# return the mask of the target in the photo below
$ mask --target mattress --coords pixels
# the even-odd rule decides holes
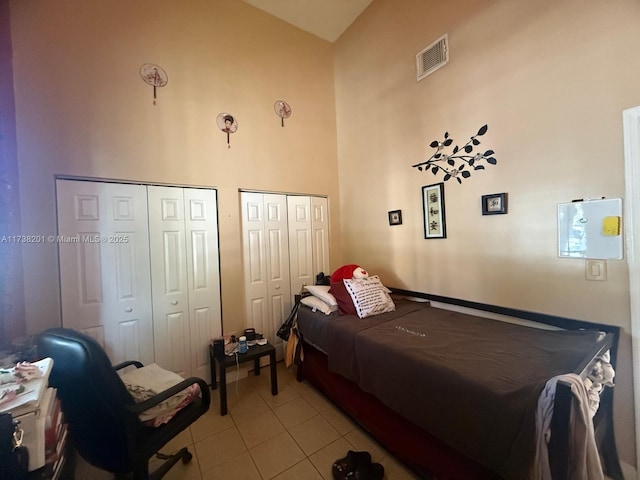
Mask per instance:
[[[547,380],[557,375],[576,372],[600,349],[605,334],[594,330],[544,330],[431,307],[424,303],[396,301],[396,311],[362,319],[352,316],[318,314],[302,307],[298,314],[298,327],[305,341],[316,345],[327,354],[329,369],[357,383],[361,389],[374,395],[386,405],[462,453],[509,479],[525,479],[535,451],[535,410],[539,396]]]

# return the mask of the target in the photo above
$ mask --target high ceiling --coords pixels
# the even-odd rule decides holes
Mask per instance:
[[[337,40],[341,35],[373,0],[243,0],[246,2],[283,20],[330,42]]]

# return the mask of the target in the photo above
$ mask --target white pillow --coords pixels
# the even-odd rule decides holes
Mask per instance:
[[[333,306],[337,307],[338,303],[336,299],[333,294],[329,293],[330,286],[318,285],[308,285],[304,287],[308,291],[313,295],[323,301],[330,306],[334,307]]]
[[[379,277],[376,275],[367,278],[359,279],[344,279],[343,282],[353,301],[357,313],[360,318],[396,310],[395,305],[388,292],[388,289],[380,282]]]
[[[304,297],[300,300],[302,304],[309,306],[314,312],[318,310],[322,312],[328,316],[332,311],[336,311],[338,308],[338,306],[331,306],[322,300],[317,297],[312,295]]]

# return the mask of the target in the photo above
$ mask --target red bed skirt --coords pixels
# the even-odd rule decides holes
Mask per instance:
[[[357,385],[341,376],[328,370],[326,355],[308,344],[304,344],[304,361],[298,367],[298,380],[307,380],[337,405],[400,461],[422,478],[428,479],[434,477],[440,480],[497,480],[499,476],[449,447],[402,416],[389,409],[376,398],[360,389]]]

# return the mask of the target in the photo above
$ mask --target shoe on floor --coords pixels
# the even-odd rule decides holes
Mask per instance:
[[[367,451],[359,452],[349,450],[347,456],[335,461],[332,467],[333,480],[382,480],[384,477],[384,467],[380,464],[371,462],[371,456]]]
[[[359,467],[364,467],[371,464],[371,455],[367,452],[358,452],[349,450],[346,456],[334,462],[332,468],[333,480],[340,480],[355,479],[355,476]]]
[[[371,464],[358,467],[357,472],[356,478],[359,480],[383,480],[384,476],[384,468],[381,464],[377,463],[371,463]]]

